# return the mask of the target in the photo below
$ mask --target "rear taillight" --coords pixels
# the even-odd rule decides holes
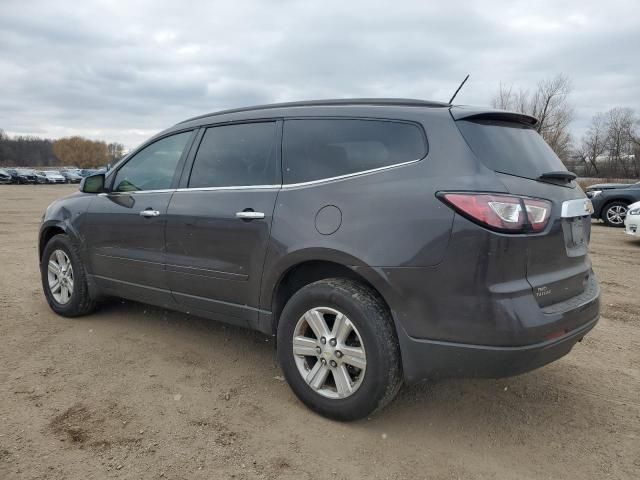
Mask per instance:
[[[516,233],[539,232],[545,229],[549,219],[552,204],[546,200],[509,195],[494,194],[457,192],[458,193],[442,193],[438,195],[440,199],[453,208],[459,213],[474,222],[493,230],[505,233]]]

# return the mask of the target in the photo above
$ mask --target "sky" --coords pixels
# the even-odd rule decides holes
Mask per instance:
[[[578,140],[595,113],[619,106],[640,109],[640,0],[498,1],[305,1],[142,1],[0,0],[0,128],[9,133],[55,138],[74,135],[122,143],[131,149],[159,131],[189,117],[218,110],[266,103],[312,99],[360,97],[397,97],[447,101],[467,72],[472,75],[454,103],[488,106],[500,84],[532,90],[540,80],[562,73],[570,78],[574,87],[570,99],[576,111],[571,131]]]

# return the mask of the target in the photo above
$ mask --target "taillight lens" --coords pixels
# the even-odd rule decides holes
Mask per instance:
[[[536,199],[522,198],[527,213],[528,223],[532,231],[537,232],[544,230],[548,222],[551,208],[551,205],[549,201]]]
[[[442,200],[464,216],[477,223],[494,230],[507,233],[515,233],[538,232],[543,231],[548,222],[551,209],[551,203],[545,200],[509,195],[474,193],[445,193],[438,195]]]

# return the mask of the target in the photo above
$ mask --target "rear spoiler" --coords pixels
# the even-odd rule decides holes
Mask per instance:
[[[532,127],[537,125],[538,121],[535,117],[520,113],[501,110],[490,110],[473,107],[461,106],[455,106],[450,108],[450,113],[454,120],[488,120],[512,122],[518,123]]]

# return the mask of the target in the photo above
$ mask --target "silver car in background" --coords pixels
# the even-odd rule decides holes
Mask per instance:
[[[42,173],[46,176],[47,182],[47,183],[52,184],[58,184],[58,183],[62,184],[66,183],[66,178],[57,171],[51,170],[47,171],[43,171]]]

